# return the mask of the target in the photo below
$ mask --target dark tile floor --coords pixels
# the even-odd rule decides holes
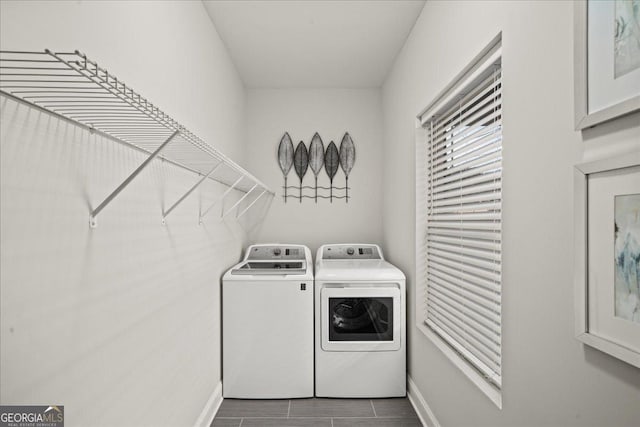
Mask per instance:
[[[259,400],[225,399],[210,427],[363,427],[421,427],[422,425],[407,398],[370,399],[342,399],[310,398],[308,399],[276,400]]]

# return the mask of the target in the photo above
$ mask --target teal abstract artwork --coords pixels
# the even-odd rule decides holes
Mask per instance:
[[[615,316],[640,324],[640,194],[616,196],[614,202],[615,208],[614,212],[615,218],[614,230],[615,294]]]
[[[614,71],[615,79],[634,70],[640,68],[640,0],[615,0],[614,45]]]

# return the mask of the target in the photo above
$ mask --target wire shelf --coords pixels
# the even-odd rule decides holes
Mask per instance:
[[[148,163],[156,157],[201,175],[202,179],[163,214],[163,223],[167,215],[199,185],[209,178],[246,194],[241,198],[249,204],[265,195],[273,197],[274,193],[265,185],[222,153],[201,139],[108,71],[78,51],[70,52],[53,52],[48,49],[42,52],[24,51],[0,51],[0,92],[9,97],[38,108],[148,153],[150,157],[91,213],[91,225],[96,226],[95,217]],[[238,207],[237,216],[245,212]]]

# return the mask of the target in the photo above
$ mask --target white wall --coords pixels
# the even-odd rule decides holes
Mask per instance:
[[[153,163],[100,214],[96,230],[88,227],[88,213],[145,159],[139,152],[2,97],[1,172],[0,404],[63,404],[69,426],[193,425],[220,381],[220,306],[219,279],[224,270],[239,258],[245,235],[234,221],[220,222],[212,216],[199,228],[198,207],[212,202],[225,188],[213,183],[193,194],[168,219],[168,227],[160,226],[161,213],[198,179],[193,174],[158,161]],[[201,2],[0,2],[2,49],[82,50],[207,141],[237,160],[243,156],[245,90]]]
[[[243,84],[200,0],[154,1],[115,1],[87,0],[65,1],[23,1],[2,0],[2,48],[8,50],[27,50],[80,51],[114,74],[201,138],[209,142],[233,159],[242,160],[243,148],[241,137],[244,131],[243,110],[245,101]]]
[[[383,88],[384,132],[384,245],[390,258],[408,273],[409,297],[409,373],[443,426],[572,426],[636,426],[640,417],[640,370],[583,345],[574,338],[573,299],[573,164],[640,149],[640,114],[581,133],[573,131],[573,3],[533,1],[503,2],[428,1]],[[504,150],[503,235],[503,408],[502,412],[472,384],[414,326],[415,241],[414,150],[414,118],[490,40],[503,31]]]
[[[248,93],[247,110],[246,164],[248,169],[277,193],[265,220],[259,240],[263,242],[275,241],[308,245],[314,254],[320,244],[347,242],[380,243],[382,236],[382,159],[381,155],[382,117],[380,90],[374,89],[249,89]],[[278,165],[277,152],[279,143],[285,131],[289,132],[295,147],[302,139],[308,148],[315,131],[319,133],[326,148],[333,139],[338,149],[344,133],[348,131],[352,137],[356,148],[356,162],[349,177],[350,197],[348,204],[344,199],[333,200],[319,199],[317,204],[311,199],[300,200],[289,197],[284,203],[283,196],[284,177]],[[300,181],[293,168],[288,175],[288,186],[300,186]],[[304,178],[303,185],[315,186],[314,173],[310,168]],[[344,173],[339,170],[334,180],[334,186],[345,187]],[[329,186],[329,178],[323,169],[318,178],[318,186]],[[308,195],[314,194],[306,189]]]

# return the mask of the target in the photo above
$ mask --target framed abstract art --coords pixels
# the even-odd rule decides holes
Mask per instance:
[[[576,130],[584,129],[640,110],[640,0],[578,0],[574,6],[574,78],[575,124]]]
[[[575,324],[577,338],[584,343],[640,368],[640,151],[623,156],[577,165],[574,172],[575,244]]]

